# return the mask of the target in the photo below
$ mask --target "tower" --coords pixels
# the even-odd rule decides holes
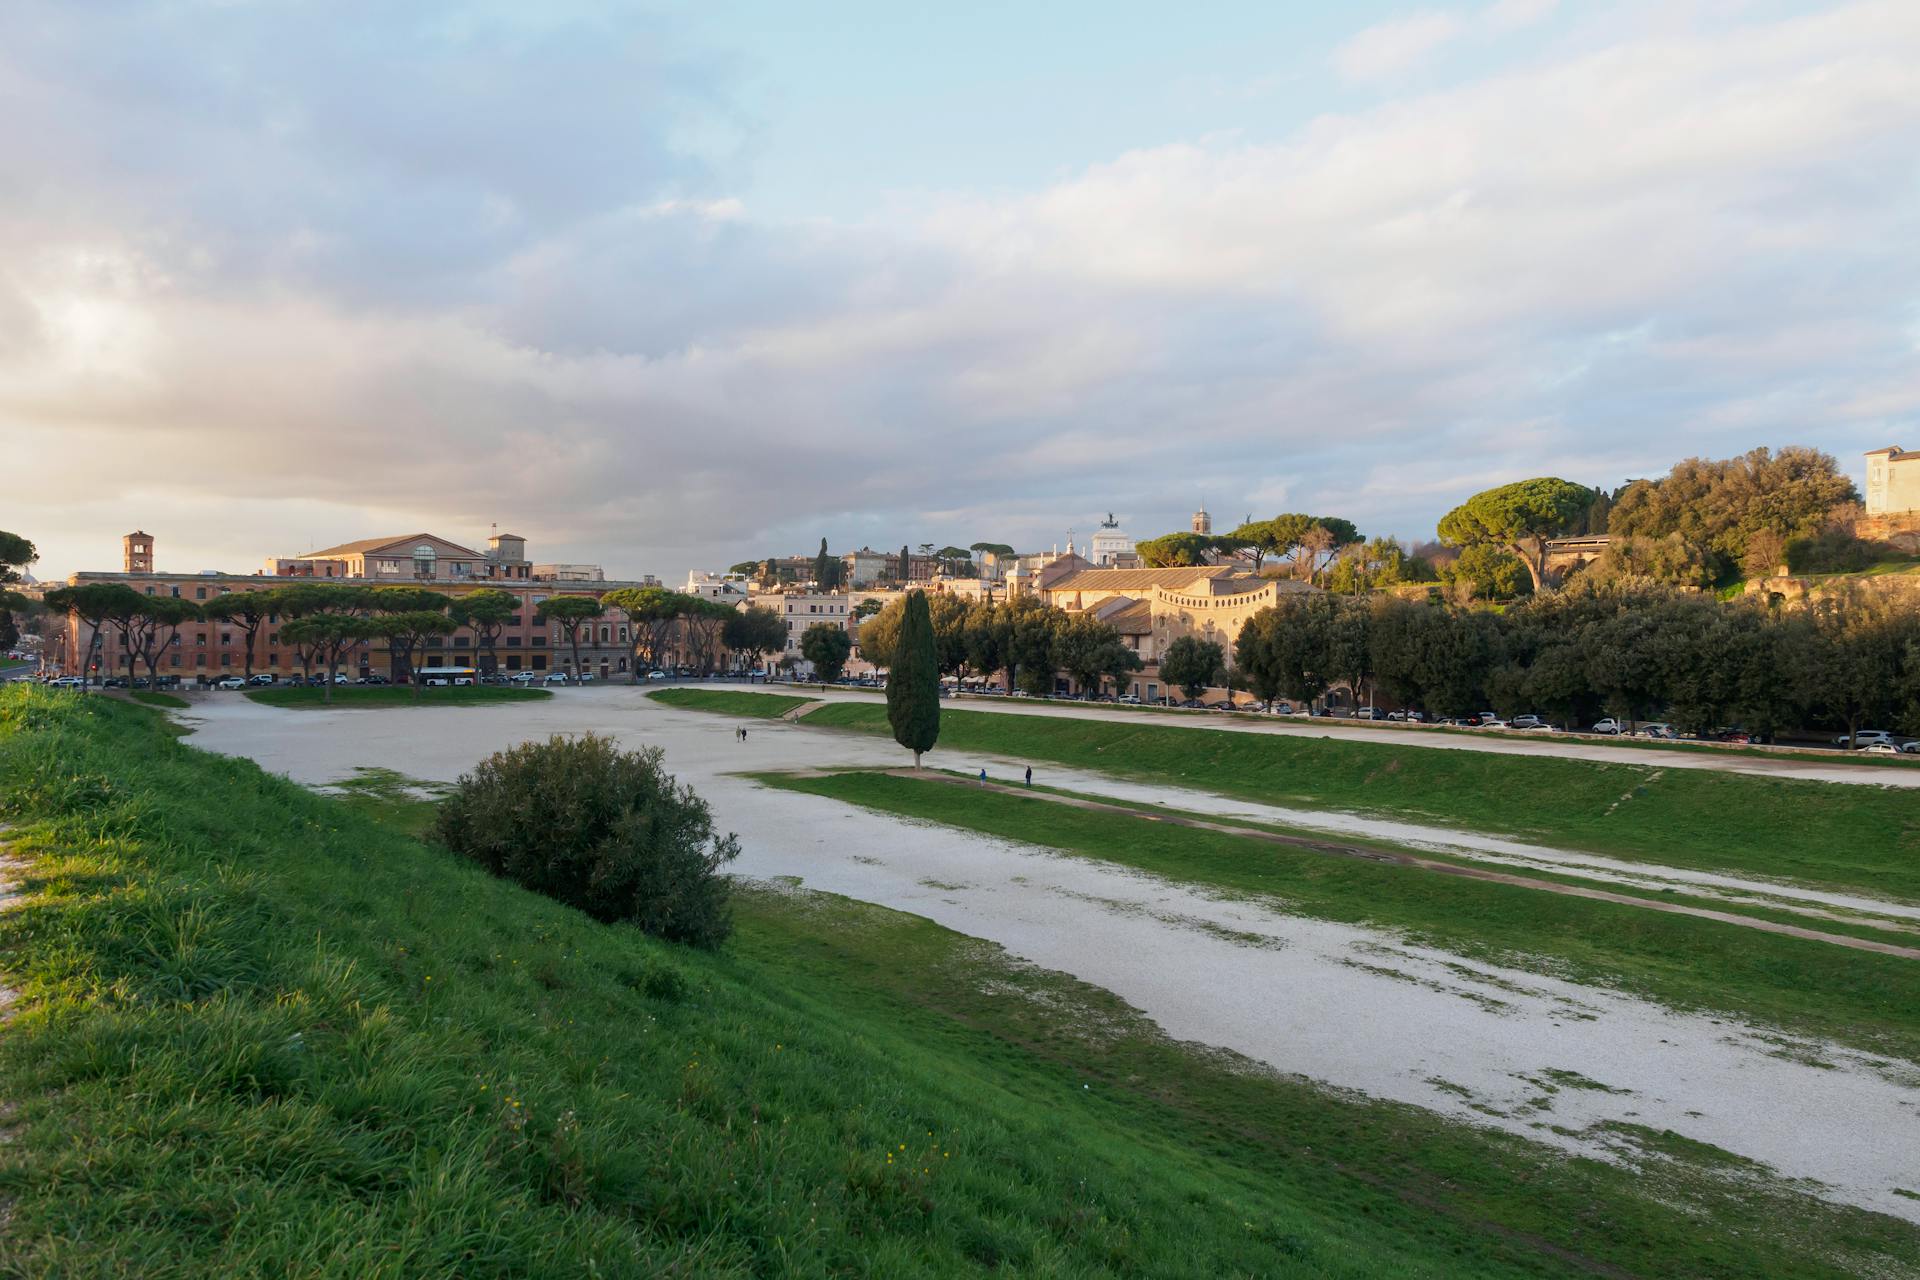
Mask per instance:
[[[1211,517],[1203,505],[1192,515],[1192,532],[1201,535],[1211,535],[1212,531]]]
[[[151,574],[153,570],[153,536],[142,531],[137,531],[123,536],[123,550],[124,572],[128,574]]]

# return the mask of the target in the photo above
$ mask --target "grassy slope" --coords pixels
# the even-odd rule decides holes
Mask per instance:
[[[22,999],[0,1043],[0,1095],[19,1104],[0,1154],[0,1190],[12,1203],[3,1265],[10,1275],[953,1275],[999,1264],[1035,1274],[1435,1276],[1532,1274],[1830,1275],[1889,1266],[1920,1249],[1913,1227],[1747,1186],[1732,1193],[1663,1158],[1635,1171],[1562,1158],[1404,1108],[1353,1102],[1168,1043],[1116,1000],[909,917],[808,895],[750,894],[732,954],[689,954],[577,915],[464,867],[380,821],[236,762],[179,747],[156,720],[124,704],[0,694],[0,808],[30,865],[26,900],[0,919],[0,955]]]
[[[146,705],[170,709],[185,709],[191,705],[187,700],[162,692],[135,689],[129,694],[133,700]]]
[[[777,718],[816,699],[780,694],[682,688],[670,688],[651,692],[650,698],[667,705],[753,718]]]
[[[766,777],[774,785],[1135,867],[1179,881],[1272,898],[1281,908],[1324,919],[1383,927],[1449,951],[1552,972],[1576,980],[1636,992],[1674,1007],[1730,1013],[1920,1062],[1920,963],[1631,907],[1378,863],[1297,851],[1247,839],[1062,806],[1042,798],[1025,798],[866,771],[815,778]]]
[[[1920,799],[1912,791],[1762,778],[1708,771],[1366,743],[1301,735],[1255,734],[943,709],[939,752],[984,752],[1019,760],[1050,762],[1278,805],[1354,811],[1519,837],[1548,845],[1683,866],[1783,877],[1920,901]],[[863,703],[835,703],[807,715],[806,726],[886,732],[884,707]]]
[[[315,687],[277,687],[245,690],[243,695],[254,701],[273,706],[306,709],[324,709],[328,707],[424,706],[465,705],[545,699],[553,695],[547,689],[475,685],[421,688],[418,692],[407,686],[362,686],[334,687],[331,705],[325,699],[326,689]]]

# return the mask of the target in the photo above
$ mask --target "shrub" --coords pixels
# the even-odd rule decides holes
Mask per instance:
[[[436,834],[448,848],[498,875],[607,921],[629,920],[651,935],[705,947],[717,947],[731,931],[727,881],[719,869],[739,853],[736,837],[716,837],[707,804],[663,770],[658,747],[624,754],[608,739],[589,734],[526,744],[492,755],[461,779],[436,816]]]

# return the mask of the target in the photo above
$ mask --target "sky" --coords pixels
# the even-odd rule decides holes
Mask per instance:
[[[1349,517],[1365,532],[1418,538],[1477,488],[1543,473],[1610,487],[1694,456],[1807,443],[1859,473],[1865,450],[1920,440],[1920,3],[1705,0],[1478,0],[1474,3],[878,3],[356,0],[8,0],[0,15],[0,524],[37,542],[40,578],[119,566],[121,533],[152,532],[162,570],[237,570],[351,539],[429,531],[474,546],[493,528],[527,537],[530,556],[667,579],[768,554],[992,541],[1034,550],[1086,537],[1109,510],[1138,538],[1182,528],[1202,502],[1220,527],[1293,509]]]

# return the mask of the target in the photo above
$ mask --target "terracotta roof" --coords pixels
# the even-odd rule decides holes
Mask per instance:
[[[430,540],[476,559],[485,559],[484,554],[453,543],[449,540],[429,533],[424,532],[408,535],[364,539],[288,558],[295,559],[338,557],[367,553],[406,543],[417,543],[423,540]]]
[[[1045,585],[1049,591],[1096,590],[1141,591],[1159,587],[1175,591],[1218,579],[1245,576],[1244,570],[1234,566],[1188,566],[1175,568],[1145,569],[1120,569],[1098,568],[1078,570]],[[1249,589],[1258,584],[1249,577]]]
[[[1121,597],[1103,602],[1094,611],[1095,616],[1123,635],[1142,635],[1151,633],[1153,625],[1150,601]]]

